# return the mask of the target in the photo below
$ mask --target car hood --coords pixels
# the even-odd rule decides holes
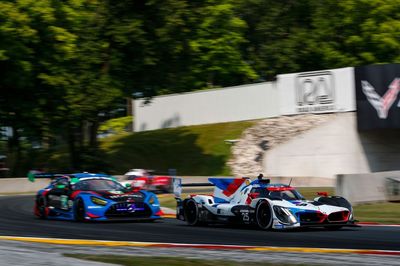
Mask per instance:
[[[280,201],[273,201],[275,205],[297,210],[298,211],[303,211],[301,210],[308,211],[317,211],[328,214],[333,212],[337,212],[341,211],[348,210],[347,208],[329,205],[315,203],[311,201],[290,201],[282,200]]]
[[[143,202],[145,197],[144,194],[140,192],[136,192],[124,193],[120,191],[96,191],[96,193],[103,197],[107,199],[113,200],[119,202],[131,201],[134,202]]]

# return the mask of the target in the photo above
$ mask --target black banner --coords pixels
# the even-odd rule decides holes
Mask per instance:
[[[358,130],[364,130],[382,128],[400,128],[400,64],[386,64],[384,65],[374,65],[359,67],[355,67],[355,75],[357,114]]]

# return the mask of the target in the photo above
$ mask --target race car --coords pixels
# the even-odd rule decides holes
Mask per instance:
[[[49,219],[87,221],[126,220],[146,220],[153,221],[160,218],[162,213],[157,196],[154,193],[146,191],[132,191],[131,188],[123,186],[112,177],[104,174],[85,173],[65,174],[42,174],[31,174],[28,176],[32,182],[37,177],[47,177],[53,179],[47,187],[38,191],[35,199],[34,210],[34,214],[40,218]]]
[[[185,221],[190,225],[198,225],[214,223],[231,223],[255,225],[264,230],[273,229],[290,229],[302,227],[323,227],[335,230],[345,226],[357,226],[354,219],[352,206],[347,200],[342,197],[336,196],[328,196],[324,192],[312,201],[306,200],[294,187],[284,184],[271,184],[269,179],[262,179],[262,177],[252,181],[248,178],[209,178],[209,182],[214,186],[214,191],[213,195],[192,195],[186,199],[182,200],[180,196],[182,190],[180,179],[174,179],[174,191],[177,202],[177,219]]]
[[[154,171],[150,170],[140,169],[131,169],[126,173],[124,175],[123,180],[119,181],[123,184],[130,184],[133,189],[141,189],[151,191],[157,193],[163,192],[164,193],[168,193],[172,192],[172,177],[165,175],[154,175]]]

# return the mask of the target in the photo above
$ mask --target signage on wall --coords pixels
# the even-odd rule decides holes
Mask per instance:
[[[298,113],[319,112],[333,111],[335,108],[335,89],[334,76],[331,71],[321,71],[317,72],[303,73],[296,76],[296,109]]]
[[[357,118],[358,128],[361,130],[367,129],[388,128],[400,128],[400,101],[399,97],[400,87],[400,64],[386,64],[384,65],[374,65],[355,68],[356,97],[357,107]]]

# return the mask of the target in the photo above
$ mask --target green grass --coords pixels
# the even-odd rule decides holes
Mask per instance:
[[[140,168],[160,170],[166,171],[171,168],[177,169],[178,175],[230,175],[230,169],[225,165],[230,157],[230,145],[225,143],[224,140],[229,139],[238,139],[246,128],[254,125],[254,121],[225,123],[165,129],[127,134],[107,138],[101,141],[101,148],[105,153],[105,160],[113,169],[114,173],[123,173],[132,168]]]
[[[102,262],[107,263],[111,263],[128,266],[151,266],[155,265],[172,266],[217,266],[221,265],[228,266],[239,266],[243,265],[256,266],[265,266],[276,265],[275,263],[259,262],[237,262],[226,260],[223,261],[219,260],[210,260],[192,259],[177,257],[155,257],[133,256],[106,255],[96,255],[74,254],[64,254],[64,256],[87,260]],[[295,265],[300,265],[298,264],[293,264],[282,263],[278,264],[284,266]]]
[[[356,219],[362,222],[377,222],[387,224],[400,224],[400,203],[393,203],[387,202],[389,203],[381,203],[365,204],[353,206]]]

